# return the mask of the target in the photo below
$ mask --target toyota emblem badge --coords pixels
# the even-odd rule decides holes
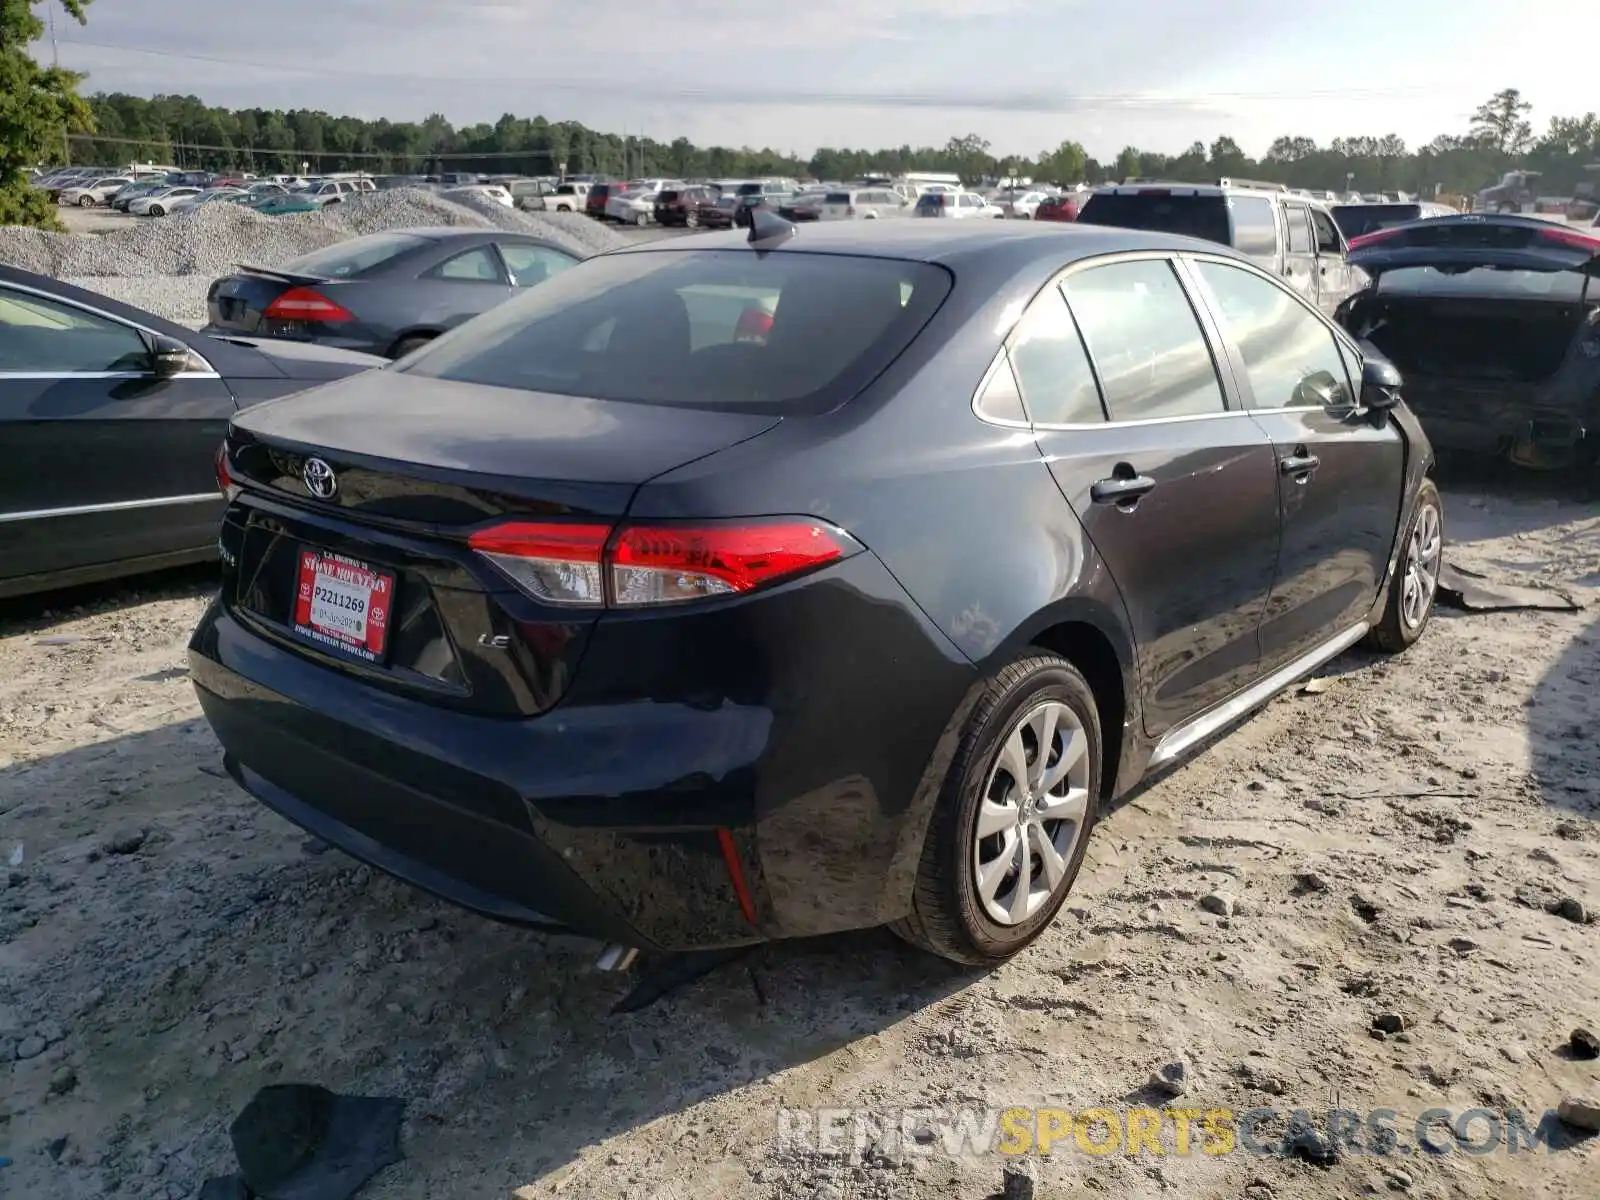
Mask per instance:
[[[313,457],[306,460],[302,469],[302,480],[308,492],[312,497],[322,500],[330,500],[337,494],[338,484],[334,470],[329,464],[320,458]]]

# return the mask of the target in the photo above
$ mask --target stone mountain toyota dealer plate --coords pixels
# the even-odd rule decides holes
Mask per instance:
[[[385,651],[395,584],[394,575],[377,570],[357,560],[326,551],[306,547],[300,554],[293,624],[294,632],[338,653],[370,662],[381,662]]]

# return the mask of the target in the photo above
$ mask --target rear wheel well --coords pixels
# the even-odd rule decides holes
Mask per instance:
[[[436,338],[443,331],[432,329],[423,328],[421,329],[411,329],[404,332],[393,341],[387,351],[386,356],[392,358],[398,357],[398,352],[408,343],[414,343],[419,344]]]
[[[1102,793],[1109,798],[1116,785],[1121,760],[1123,731],[1127,708],[1121,663],[1109,639],[1093,625],[1081,622],[1067,622],[1047,628],[1032,638],[1032,644],[1065,658],[1075,666],[1090,686],[1099,712],[1103,742]]]

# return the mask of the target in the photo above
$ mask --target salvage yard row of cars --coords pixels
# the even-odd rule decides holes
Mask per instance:
[[[1141,183],[1090,192],[1075,222],[795,222],[756,202],[744,230],[642,243],[572,263],[497,231],[404,231],[346,242],[283,271],[246,269],[212,287],[212,327],[199,334],[53,280],[0,269],[0,420],[23,468],[0,477],[0,593],[216,555],[222,584],[190,642],[190,672],[232,779],[277,812],[358,858],[483,915],[644,949],[693,950],[887,924],[916,945],[962,964],[1002,962],[1041,933],[1068,895],[1101,808],[1358,641],[1398,653],[1424,633],[1437,593],[1445,530],[1432,442],[1504,455],[1531,466],[1600,469],[1600,238],[1534,218],[1451,214],[1345,236],[1326,204],[1224,180],[1213,186]],[[385,344],[395,294],[505,288],[480,314],[416,346]]]

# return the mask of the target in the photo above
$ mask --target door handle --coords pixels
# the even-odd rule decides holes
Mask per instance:
[[[1118,475],[1097,481],[1091,485],[1091,500],[1097,504],[1132,505],[1155,488],[1157,482],[1152,478],[1131,473],[1126,475]]]
[[[1321,464],[1318,456],[1301,451],[1293,455],[1286,456],[1279,459],[1280,471],[1283,475],[1294,476],[1308,474],[1316,469]]]

